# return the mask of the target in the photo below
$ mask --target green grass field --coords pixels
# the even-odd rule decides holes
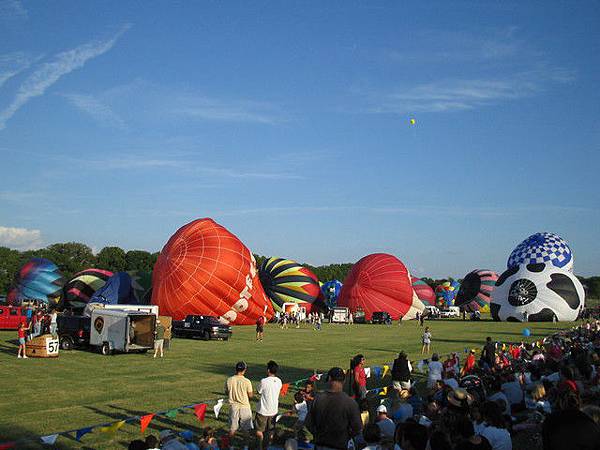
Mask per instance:
[[[127,417],[171,409],[183,405],[222,398],[223,383],[237,360],[245,360],[249,366],[248,376],[254,383],[264,376],[266,362],[272,358],[280,364],[280,376],[284,383],[311,376],[313,369],[324,371],[333,366],[348,367],[350,358],[357,353],[365,354],[368,365],[381,365],[392,360],[399,350],[406,350],[412,360],[420,359],[420,336],[423,330],[413,321],[399,325],[325,325],[322,331],[318,332],[309,327],[283,330],[270,324],[266,329],[264,342],[255,342],[253,327],[235,327],[233,338],[229,342],[175,339],[164,359],[153,359],[150,354],[124,354],[109,356],[83,351],[62,352],[58,359],[16,359],[16,332],[0,332],[0,378],[3,382],[0,391],[0,442],[25,436],[49,434],[119,420]],[[523,324],[448,320],[427,322],[433,333],[433,350],[442,354],[480,346],[487,335],[496,340],[518,342],[522,337]],[[80,444],[73,437],[59,437],[55,448],[123,448],[130,440],[141,437],[138,424],[126,425],[115,434],[93,432],[83,437]],[[189,410],[172,419],[161,417],[155,418],[146,432],[156,434],[163,428],[200,430],[202,426]],[[528,340],[540,339],[558,329],[570,327],[571,323],[532,323],[527,325],[533,334]],[[219,428],[226,427],[227,408],[216,421],[210,407],[205,424]],[[373,387],[390,384],[389,374],[385,380],[370,379]],[[293,398],[289,393],[282,401],[284,409],[291,406]],[[23,445],[18,448],[39,448]]]

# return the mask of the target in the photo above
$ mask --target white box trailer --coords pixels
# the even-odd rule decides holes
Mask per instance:
[[[333,323],[349,323],[350,316],[350,312],[349,308],[345,307],[336,307],[332,309],[330,322]]]
[[[116,351],[121,352],[147,351],[154,348],[156,322],[157,318],[152,312],[117,310],[102,308],[94,308],[91,313],[90,346],[99,350],[102,354],[107,355]]]

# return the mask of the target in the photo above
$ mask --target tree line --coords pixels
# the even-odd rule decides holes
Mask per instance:
[[[6,295],[13,283],[15,274],[23,264],[32,258],[47,258],[56,264],[66,280],[71,279],[76,273],[88,268],[96,268],[108,270],[113,272],[128,271],[152,272],[155,263],[160,252],[151,253],[144,250],[124,250],[116,246],[108,246],[103,248],[96,254],[85,244],[74,242],[52,244],[40,250],[19,251],[5,247],[0,247],[0,295]],[[353,266],[352,262],[317,266],[302,264],[309,269],[323,282],[336,279],[343,282]],[[586,288],[587,296],[591,298],[600,298],[600,276],[587,277],[578,277]],[[454,278],[436,279],[424,277],[420,278],[434,289],[438,285],[446,281],[454,281]],[[268,257],[254,254],[258,267]]]

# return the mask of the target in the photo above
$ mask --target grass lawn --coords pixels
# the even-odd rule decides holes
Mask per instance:
[[[308,327],[284,330],[272,325],[266,326],[264,342],[256,342],[253,327],[234,327],[233,338],[229,342],[175,339],[164,359],[153,359],[150,354],[122,354],[105,357],[88,351],[61,352],[58,359],[16,359],[16,332],[0,332],[0,379],[4,380],[0,394],[0,442],[25,436],[49,434],[113,421],[203,401],[213,401],[222,397],[223,384],[237,360],[244,360],[249,364],[248,376],[254,383],[264,376],[266,362],[272,358],[280,364],[280,376],[284,383],[311,376],[313,369],[324,371],[333,366],[348,367],[350,358],[357,353],[365,354],[368,365],[382,365],[393,360],[399,350],[405,350],[412,360],[420,359],[420,337],[423,330],[413,321],[400,325],[325,325],[320,333]],[[502,341],[521,341],[524,324],[486,321],[439,320],[426,322],[433,334],[432,350],[444,354],[454,350],[463,353],[465,348],[480,347],[486,336]],[[83,437],[80,444],[72,437],[59,437],[55,448],[123,448],[130,440],[141,437],[139,423],[127,424],[115,434],[94,432]],[[146,432],[157,435],[164,428],[199,430],[202,426],[189,409],[173,418],[156,417]],[[550,334],[556,329],[571,327],[571,323],[531,323],[526,326],[533,333],[527,340],[535,340]],[[223,429],[226,425],[227,407],[223,408],[222,414],[217,421],[209,405],[205,425]],[[390,384],[389,374],[385,380],[370,379],[373,387]],[[289,408],[294,400],[289,393],[282,401],[282,408]],[[36,445],[22,446],[18,448],[40,448]]]

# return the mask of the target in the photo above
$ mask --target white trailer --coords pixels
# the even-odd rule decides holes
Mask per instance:
[[[157,318],[152,312],[117,310],[102,308],[94,308],[91,312],[90,346],[97,349],[104,355],[108,355],[116,351],[120,352],[147,351],[154,348],[155,331]]]

